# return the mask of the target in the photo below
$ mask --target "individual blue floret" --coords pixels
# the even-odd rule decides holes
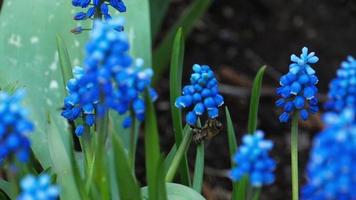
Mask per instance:
[[[52,185],[51,183],[50,176],[47,174],[40,174],[37,178],[33,175],[28,175],[23,178],[20,183],[21,193],[17,198],[17,200],[54,200],[58,199],[60,191],[59,187],[56,185]]]
[[[186,118],[187,123],[191,125],[196,125],[197,120],[198,116],[202,116],[206,111],[209,118],[214,118],[218,117],[219,113],[218,108],[224,104],[224,98],[219,94],[218,83],[213,72],[208,65],[200,65],[196,64],[192,66],[194,72],[191,76],[189,85],[187,85],[183,88],[182,95],[177,98],[175,102],[175,106],[180,109],[185,108],[192,107],[193,109],[187,113]]]
[[[256,131],[256,133],[243,136],[243,144],[239,148],[235,155],[234,154],[233,160],[236,164],[236,167],[233,168],[230,173],[230,176],[233,181],[239,181],[243,176],[248,176],[250,182],[252,186],[256,187],[260,187],[264,185],[272,184],[275,179],[274,171],[276,167],[276,163],[271,157],[270,159],[269,153],[273,147],[272,141],[264,139],[264,133],[261,131]]]
[[[345,200],[351,200],[356,199],[356,133],[355,114],[353,109],[347,109],[339,113],[328,113],[323,116],[326,128],[314,138],[312,150],[311,150],[306,172],[307,178],[307,184],[302,188],[301,195],[303,200],[332,200],[336,199]]]
[[[147,88],[153,102],[157,99],[157,94],[154,89],[150,87],[153,71],[151,68],[145,67],[142,59],[137,59],[133,63],[133,58],[128,54],[129,46],[126,33],[115,31],[112,27],[123,25],[123,18],[118,18],[106,22],[96,21],[89,41],[86,47],[86,55],[84,61],[84,66],[85,72],[82,77],[78,80],[79,88],[86,88],[86,90],[79,93],[78,100],[81,105],[87,105],[96,102],[96,114],[102,116],[109,108],[117,111],[120,115],[127,114],[131,111],[139,121],[144,121],[145,105],[143,97],[143,93]],[[130,126],[132,120],[125,119],[123,125],[125,128]]]
[[[311,65],[316,63],[319,59],[316,57],[314,52],[308,53],[308,50],[305,46],[302,50],[302,54],[298,58],[295,54],[291,55],[291,61],[293,62],[289,67],[289,72],[281,77],[280,82],[281,87],[277,88],[277,93],[281,98],[276,101],[276,106],[283,108],[284,111],[279,117],[280,122],[287,122],[295,111],[299,111],[300,117],[304,120],[308,119],[310,113],[312,114],[317,112],[319,110],[318,103],[317,94],[318,90],[315,85],[318,83],[318,79]]]
[[[5,92],[0,92],[0,165],[7,159],[11,162],[16,158],[22,162],[27,162],[29,158],[30,152],[30,141],[28,137],[28,134],[33,131],[33,124],[27,118],[28,113],[26,109],[21,106],[21,101],[24,95],[24,90],[18,90],[12,95],[10,95]]]
[[[328,99],[324,106],[326,110],[331,111],[339,112],[348,107],[356,108],[356,60],[352,56],[348,56],[347,60],[341,63],[341,65],[336,74],[336,78],[331,81],[329,85]]]
[[[74,78],[70,79],[67,83],[66,89],[69,95],[64,99],[64,107],[61,115],[67,119],[71,121],[78,120],[76,119],[81,118],[86,125],[90,127],[94,125],[95,123],[96,107],[97,102],[98,104],[98,99],[94,99],[93,101],[82,104],[80,101],[79,97],[86,94],[90,89],[90,85],[87,85],[84,87],[79,86],[79,81],[81,77],[82,77],[84,73],[84,69],[76,65],[73,70],[73,74]],[[84,133],[85,129],[82,123],[78,123],[74,133],[78,136],[80,136]]]

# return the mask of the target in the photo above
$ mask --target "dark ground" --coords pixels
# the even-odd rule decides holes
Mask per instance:
[[[275,147],[271,155],[279,162],[276,175],[277,179],[273,185],[263,188],[262,199],[277,200],[290,199],[289,132],[288,125],[281,125],[278,121],[278,111],[274,107],[273,102],[277,99],[273,91],[278,85],[279,75],[288,71],[289,59],[290,54],[295,53],[299,55],[302,47],[307,46],[311,51],[315,51],[320,60],[315,67],[320,80],[319,85],[322,100],[327,91],[328,83],[334,75],[339,63],[349,55],[356,55],[356,2],[345,0],[288,0],[276,0],[272,1],[264,0],[216,0],[208,11],[198,24],[186,42],[185,67],[185,83],[188,79],[192,63],[209,64],[216,71],[225,99],[225,103],[230,109],[238,137],[245,133],[247,124],[249,93],[251,81],[259,67],[265,64],[268,65],[264,80],[263,93],[260,104],[259,123],[259,128],[265,131],[266,137],[275,141]],[[226,131],[212,140],[206,147],[206,165],[203,194],[209,199],[228,199],[231,191],[231,182],[220,175],[230,166]],[[161,142],[164,150],[168,151],[173,142],[173,137],[170,114],[168,109],[169,103],[168,78],[163,78],[160,83],[158,89],[161,96],[157,105],[161,132]],[[302,185],[305,181],[304,174],[305,165],[308,159],[308,153],[313,135],[321,128],[319,117],[314,117],[309,123],[303,124],[300,133],[300,178]],[[171,5],[164,27],[170,25],[180,14],[189,1],[185,0],[177,0]],[[193,150],[190,154],[190,163],[192,170],[195,156]],[[223,112],[220,121],[225,121]]]

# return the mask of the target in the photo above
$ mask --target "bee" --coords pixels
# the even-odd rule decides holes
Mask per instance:
[[[223,126],[221,122],[215,119],[208,119],[203,127],[200,128],[195,126],[191,126],[192,130],[193,137],[192,139],[196,144],[200,144],[201,142],[205,140],[210,139],[216,135],[220,132]]]

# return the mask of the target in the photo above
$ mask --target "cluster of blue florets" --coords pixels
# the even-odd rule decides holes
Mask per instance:
[[[307,166],[307,184],[303,187],[301,195],[303,199],[308,200],[331,199],[356,199],[356,133],[355,114],[353,110],[348,110],[348,109],[341,112],[340,114],[330,113],[324,115],[324,120],[326,127],[322,132],[318,134],[314,140],[309,162]]]
[[[349,56],[346,61],[342,62],[340,67],[337,71],[337,77],[331,81],[329,87],[328,100],[324,106],[326,110],[332,111],[339,112],[348,107],[356,108],[356,60],[351,56]]]
[[[38,176],[40,177],[36,177],[33,175],[28,175],[24,177],[21,181],[20,185],[21,189],[21,193],[17,198],[17,200],[57,200],[60,192],[59,187],[55,185],[51,185],[50,175],[46,174],[42,174]]]
[[[208,65],[200,65],[196,64],[192,66],[194,72],[191,76],[190,81],[190,85],[185,86],[182,93],[183,95],[178,97],[175,102],[175,106],[180,109],[183,108],[193,107],[193,110],[189,112],[186,116],[186,120],[188,124],[192,125],[196,125],[197,120],[198,116],[202,116],[206,110],[209,118],[214,118],[218,117],[219,113],[218,108],[223,105],[224,101],[223,97],[219,94],[218,83],[213,72]]]
[[[4,162],[5,159],[7,159],[11,162],[16,158],[22,162],[27,162],[29,158],[30,152],[30,142],[27,134],[33,131],[33,125],[27,118],[28,113],[26,109],[21,106],[21,101],[24,94],[24,90],[17,90],[12,96],[4,92],[0,92],[0,164]]]
[[[97,115],[102,116],[108,109],[112,109],[116,111],[120,114],[124,114],[131,110],[135,115],[139,121],[144,121],[145,105],[143,98],[143,93],[147,88],[153,102],[157,97],[157,93],[150,87],[151,79],[153,75],[152,69],[143,67],[143,59],[138,59],[134,63],[132,57],[128,54],[129,46],[127,36],[124,32],[118,32],[112,29],[111,26],[123,25],[123,18],[110,20],[106,23],[99,21],[95,21],[95,27],[92,32],[90,40],[86,47],[86,55],[84,61],[84,74],[76,82],[79,89],[84,91],[78,93],[78,103],[83,106],[95,104],[95,111]],[[129,116],[124,120],[123,125],[126,128],[130,126],[132,118]]]
[[[66,89],[68,92],[68,96],[64,100],[64,107],[61,115],[67,119],[73,121],[81,117],[87,126],[91,127],[95,124],[96,106],[98,99],[95,99],[91,102],[87,102],[86,104],[82,105],[79,99],[80,95],[84,94],[90,89],[90,85],[86,85],[85,87],[80,87],[79,82],[80,78],[84,75],[84,69],[78,66],[76,66],[73,71],[74,78],[70,79],[67,83]],[[81,136],[85,130],[84,125],[79,123],[76,127],[75,132],[77,136]]]
[[[234,154],[233,160],[236,164],[236,167],[233,168],[230,173],[230,176],[233,181],[239,181],[243,176],[248,176],[250,182],[252,186],[257,187],[264,185],[272,184],[275,179],[274,171],[276,167],[276,163],[271,157],[270,159],[269,153],[273,147],[272,141],[264,139],[264,133],[261,131],[256,131],[256,133],[243,136],[243,144],[239,148],[235,155]]]
[[[308,119],[309,113],[315,113],[319,110],[318,103],[317,94],[318,90],[315,85],[318,83],[318,79],[311,65],[316,63],[319,59],[314,52],[308,53],[308,50],[305,46],[302,50],[302,54],[298,58],[295,54],[291,55],[291,61],[294,62],[290,65],[289,72],[281,77],[280,82],[281,87],[277,88],[277,93],[281,98],[275,102],[277,106],[283,108],[284,112],[278,117],[281,122],[287,122],[290,118],[294,111],[299,110],[300,112],[300,117],[304,120]]]
[[[96,12],[99,12],[100,16],[103,16],[105,20],[108,20],[112,18],[110,14],[109,13],[109,6],[113,7],[115,9],[120,12],[126,12],[126,7],[123,1],[121,0],[72,0],[72,5],[76,7],[87,8],[88,8],[86,12],[78,12],[72,17],[76,20],[80,20],[93,19]],[[80,26],[79,26],[71,30],[74,33],[81,33],[84,29]],[[123,26],[113,26],[115,27],[111,27],[118,31],[122,31],[123,30]]]

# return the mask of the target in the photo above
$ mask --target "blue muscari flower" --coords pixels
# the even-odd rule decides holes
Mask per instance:
[[[90,84],[83,87],[79,86],[79,82],[80,78],[84,75],[84,69],[76,65],[73,70],[74,77],[67,82],[66,88],[68,95],[64,100],[64,107],[61,115],[67,119],[73,121],[79,118],[82,118],[85,124],[90,127],[94,125],[95,121],[96,109],[96,105],[99,101],[96,99],[90,102],[86,102],[85,104],[82,104],[79,99],[80,95],[84,95],[84,94],[91,89]],[[77,136],[81,136],[85,130],[83,124],[77,124],[75,132]]]
[[[144,67],[144,63],[142,59],[136,59],[134,63],[132,57],[128,54],[129,46],[126,33],[116,31],[111,27],[123,26],[123,18],[110,20],[105,23],[99,21],[95,21],[95,25],[91,34],[91,38],[86,47],[86,55],[84,61],[84,67],[85,71],[82,77],[77,81],[80,89],[86,88],[85,91],[79,93],[78,97],[78,101],[82,106],[96,102],[96,114],[102,116],[108,109],[112,109],[116,111],[121,115],[126,114],[131,110],[139,121],[144,121],[145,106],[143,95],[146,88],[154,102],[157,98],[157,93],[150,86],[151,80],[153,73],[151,68]],[[130,115],[123,122],[123,127],[130,127],[131,124]],[[75,116],[78,113],[74,112]]]
[[[21,193],[17,198],[17,200],[54,200],[58,199],[60,191],[59,187],[56,185],[52,185],[51,182],[50,177],[48,174],[44,173],[45,174],[40,174],[37,178],[33,175],[28,175],[23,178],[20,183]]]
[[[106,0],[102,1],[96,0],[72,0],[72,5],[76,7],[87,8],[88,8],[86,12],[79,12],[74,15],[74,19],[77,20],[83,20],[93,18],[95,12],[100,12],[104,17],[107,20],[111,19],[111,15],[109,13],[109,5],[115,9],[120,12],[126,12],[126,7],[123,1],[121,0]]]
[[[326,128],[314,138],[313,145],[306,171],[307,179],[307,183],[303,187],[301,191],[302,200],[332,200],[336,199],[345,200],[351,200],[356,199],[356,133],[355,114],[353,109],[348,109],[347,109],[338,113],[326,113],[323,118]]]
[[[292,114],[295,110],[299,110],[300,117],[304,120],[308,119],[309,113],[315,113],[319,110],[318,105],[317,92],[319,91],[315,85],[318,83],[318,79],[311,65],[316,63],[319,59],[314,52],[308,53],[308,50],[305,46],[302,50],[302,54],[299,57],[293,54],[291,57],[292,64],[290,64],[288,73],[280,78],[280,83],[281,87],[277,88],[277,93],[281,98],[276,101],[276,106],[283,108],[284,111],[279,117],[280,122],[288,122]]]
[[[264,139],[264,133],[261,131],[256,131],[256,133],[243,136],[243,144],[239,148],[235,155],[234,154],[233,161],[237,164],[230,172],[230,176],[233,181],[239,181],[242,177],[247,176],[249,177],[249,180],[252,186],[256,187],[260,187],[264,185],[272,184],[275,179],[274,171],[276,167],[276,163],[273,159],[269,157],[269,153],[273,146],[272,141]]]
[[[347,60],[341,63],[341,65],[337,72],[336,78],[331,81],[329,85],[328,100],[324,105],[325,109],[331,111],[339,112],[346,108],[351,106],[354,110],[356,107],[356,60],[352,56],[348,56]]]
[[[214,118],[218,117],[219,113],[218,107],[222,106],[224,102],[223,97],[219,94],[218,83],[213,72],[208,65],[200,65],[196,64],[192,66],[194,72],[191,76],[189,85],[187,85],[183,88],[182,95],[177,98],[175,102],[175,106],[180,109],[185,108],[192,107],[193,109],[187,113],[186,118],[187,123],[191,125],[195,125],[197,121],[198,116],[200,116],[207,112],[209,118]]]
[[[33,129],[33,124],[27,118],[28,113],[26,109],[21,106],[21,101],[24,95],[24,90],[18,90],[12,95],[10,95],[5,92],[0,92],[0,163],[2,163],[7,159],[11,162],[16,158],[22,162],[27,162],[29,158],[30,152],[30,141],[28,135]]]

